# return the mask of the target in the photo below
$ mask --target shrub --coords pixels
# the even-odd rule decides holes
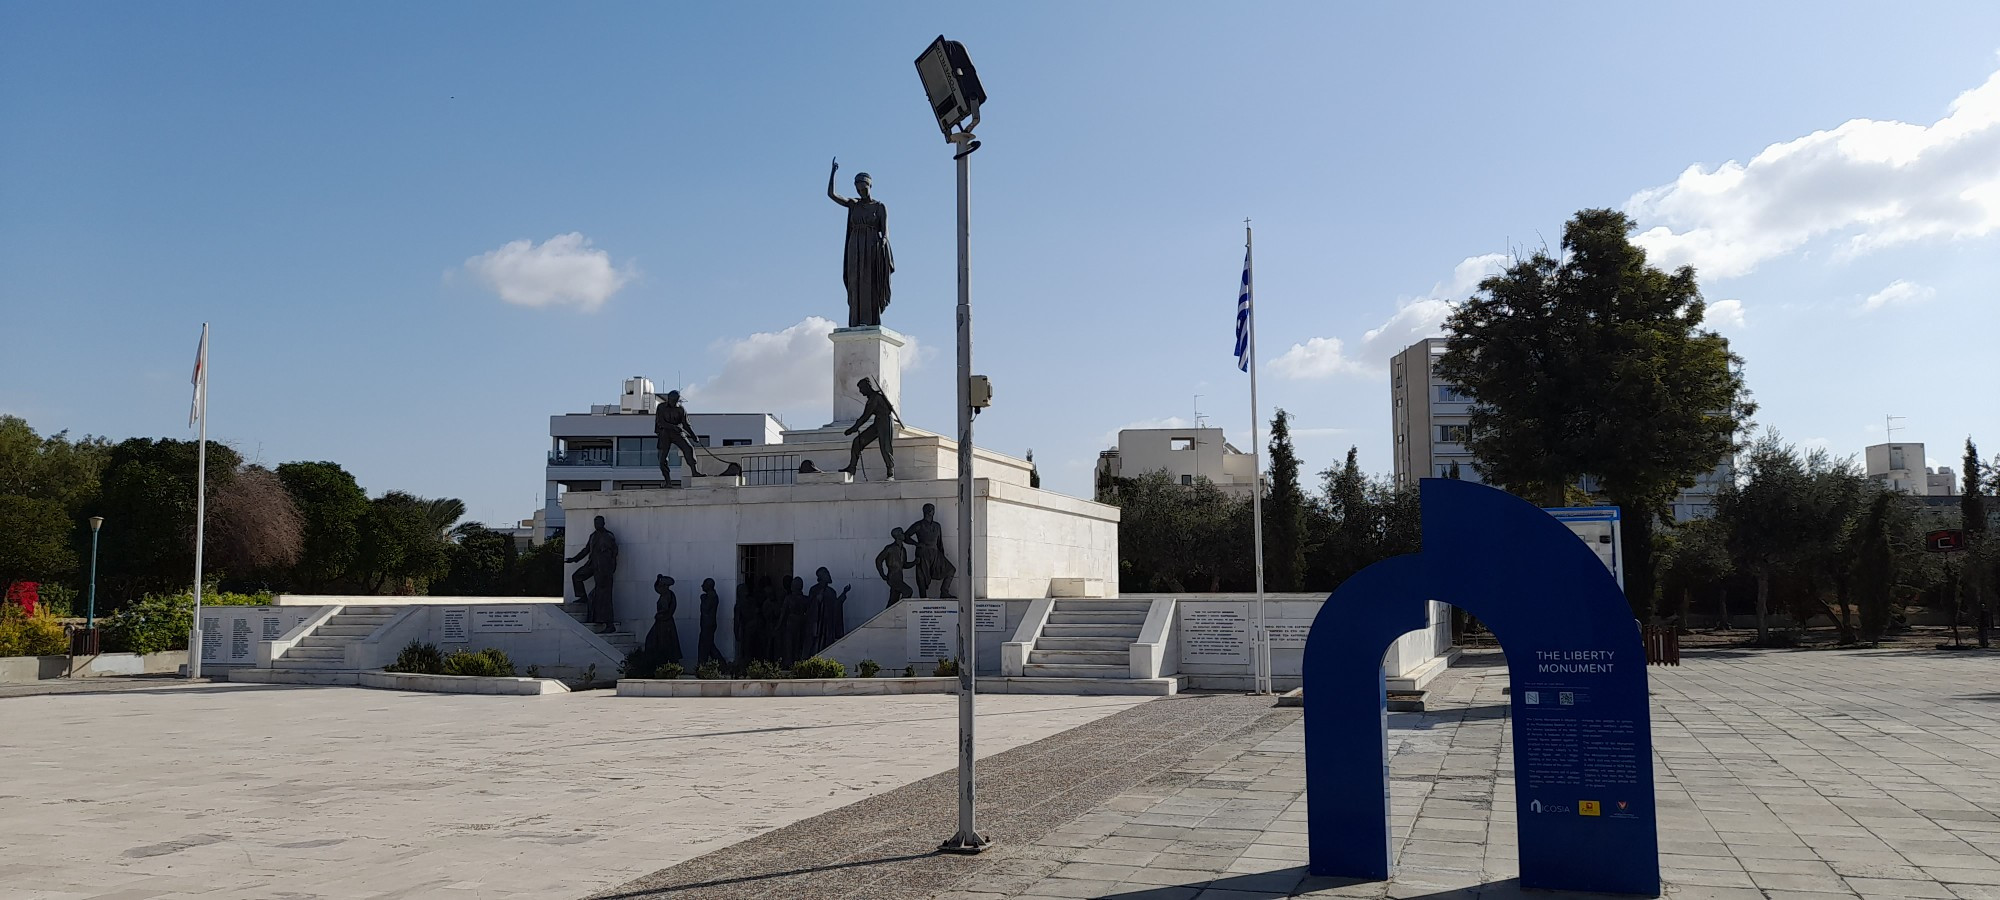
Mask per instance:
[[[397,657],[392,663],[385,667],[384,671],[395,673],[422,674],[443,674],[444,656],[436,645],[412,639],[399,653]]]
[[[792,677],[800,679],[817,678],[844,678],[846,673],[843,665],[836,661],[816,656],[795,663],[792,670]]]
[[[906,665],[905,669],[903,670],[902,677],[910,678],[911,677],[915,677],[915,670],[913,665]]]
[[[442,674],[464,676],[510,677],[515,675],[515,669],[509,658],[497,648],[487,648],[479,651],[464,650],[454,652],[444,658],[442,664]]]
[[[31,617],[16,605],[0,603],[0,657],[66,655],[69,649],[65,631],[57,617],[41,610]]]
[[[865,678],[873,678],[881,670],[881,666],[875,661],[871,659],[864,659],[858,665],[858,677]]]
[[[959,675],[959,669],[958,662],[950,657],[938,661],[934,669],[934,677],[954,677]]]
[[[110,616],[100,618],[104,629],[103,649],[109,652],[150,653],[186,649],[188,636],[193,624],[193,597],[191,591],[168,595],[147,594]],[[269,606],[274,596],[268,593],[250,594],[210,592],[205,589],[202,600],[204,606]]]
[[[746,678],[754,680],[769,680],[787,677],[785,672],[769,661],[761,660],[753,660],[747,666],[744,673]]]
[[[680,663],[670,661],[659,664],[652,673],[652,677],[658,679],[679,679],[683,675],[685,670]]]
[[[79,591],[62,583],[43,582],[38,587],[37,591],[39,599],[38,611],[45,611],[56,618],[84,617],[86,603],[79,599]]]
[[[724,678],[722,670],[718,662],[714,660],[710,660],[701,664],[696,670],[695,674],[698,679],[709,680],[716,680]]]

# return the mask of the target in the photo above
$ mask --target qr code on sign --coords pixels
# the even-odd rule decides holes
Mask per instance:
[[[1559,704],[1565,706],[1573,705],[1575,695],[1571,692],[1559,692]]]
[[[1524,692],[1524,703],[1527,705],[1539,705],[1540,700],[1538,692],[1532,691]]]

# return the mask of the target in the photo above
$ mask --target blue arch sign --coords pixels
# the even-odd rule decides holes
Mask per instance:
[[[1309,633],[1303,664],[1310,869],[1313,874],[1383,880],[1390,875],[1389,779],[1383,654],[1397,636],[1426,626],[1430,599],[1468,609],[1493,631],[1504,649],[1510,674],[1521,887],[1535,889],[1597,891],[1659,896],[1660,890],[1647,673],[1638,626],[1615,580],[1592,551],[1553,516],[1503,491],[1467,481],[1427,478],[1421,482],[1423,550],[1375,563],[1344,582],[1325,602]]]

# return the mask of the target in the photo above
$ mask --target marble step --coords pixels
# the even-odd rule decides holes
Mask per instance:
[[[1047,622],[1051,624],[1096,624],[1142,626],[1146,619],[1146,612],[1109,611],[1105,612],[1069,612],[1057,610],[1050,613]]]
[[[1055,636],[1047,634],[1045,628],[1045,633],[1034,642],[1032,650],[1067,651],[1128,651],[1134,639],[1118,636]]]
[[[1003,693],[1026,694],[1159,696],[1174,696],[1182,683],[1178,676],[1152,679],[1132,679],[1126,676],[1091,678],[1061,677],[1011,677],[979,676],[977,688],[979,692],[988,694]]]
[[[1054,664],[1029,663],[1023,666],[1023,677],[1068,678],[1129,678],[1130,672],[1129,662],[1115,665],[1074,664],[1070,663]]]
[[[342,621],[337,617],[314,630],[309,637],[364,637],[370,634],[379,626],[371,623],[349,622]]]
[[[1044,650],[1039,642],[1029,653],[1027,662],[1032,665],[1055,664],[1118,666],[1128,665],[1130,657],[1130,650]]]
[[[1149,611],[1153,601],[1147,600],[1095,599],[1082,599],[1060,598],[1055,600],[1053,612],[1100,612],[1113,611],[1145,613]]]
[[[356,615],[391,616],[404,607],[396,605],[349,605],[343,607],[339,615]]]
[[[1138,638],[1143,628],[1143,624],[1132,624],[1128,625],[1095,623],[1077,624],[1051,623],[1045,625],[1042,631],[1042,638],[1124,638],[1128,644]]]

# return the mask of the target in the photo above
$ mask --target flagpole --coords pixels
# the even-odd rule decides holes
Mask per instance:
[[[193,597],[193,617],[190,638],[188,672],[191,679],[201,677],[201,662],[203,633],[201,623],[203,578],[202,580],[205,519],[206,393],[207,368],[208,324],[204,322],[197,361],[195,412],[199,421],[197,483],[197,503]]]
[[[1261,512],[1262,478],[1260,423],[1260,412],[1257,395],[1256,315],[1253,289],[1248,341],[1253,459],[1253,527],[1256,601],[1253,645],[1255,670],[1253,677],[1256,693],[1270,693],[1272,688],[1270,681],[1269,646],[1265,617],[1265,571],[1263,545],[1263,520]],[[1246,288],[1252,280],[1252,234],[1249,222],[1246,218]]]

